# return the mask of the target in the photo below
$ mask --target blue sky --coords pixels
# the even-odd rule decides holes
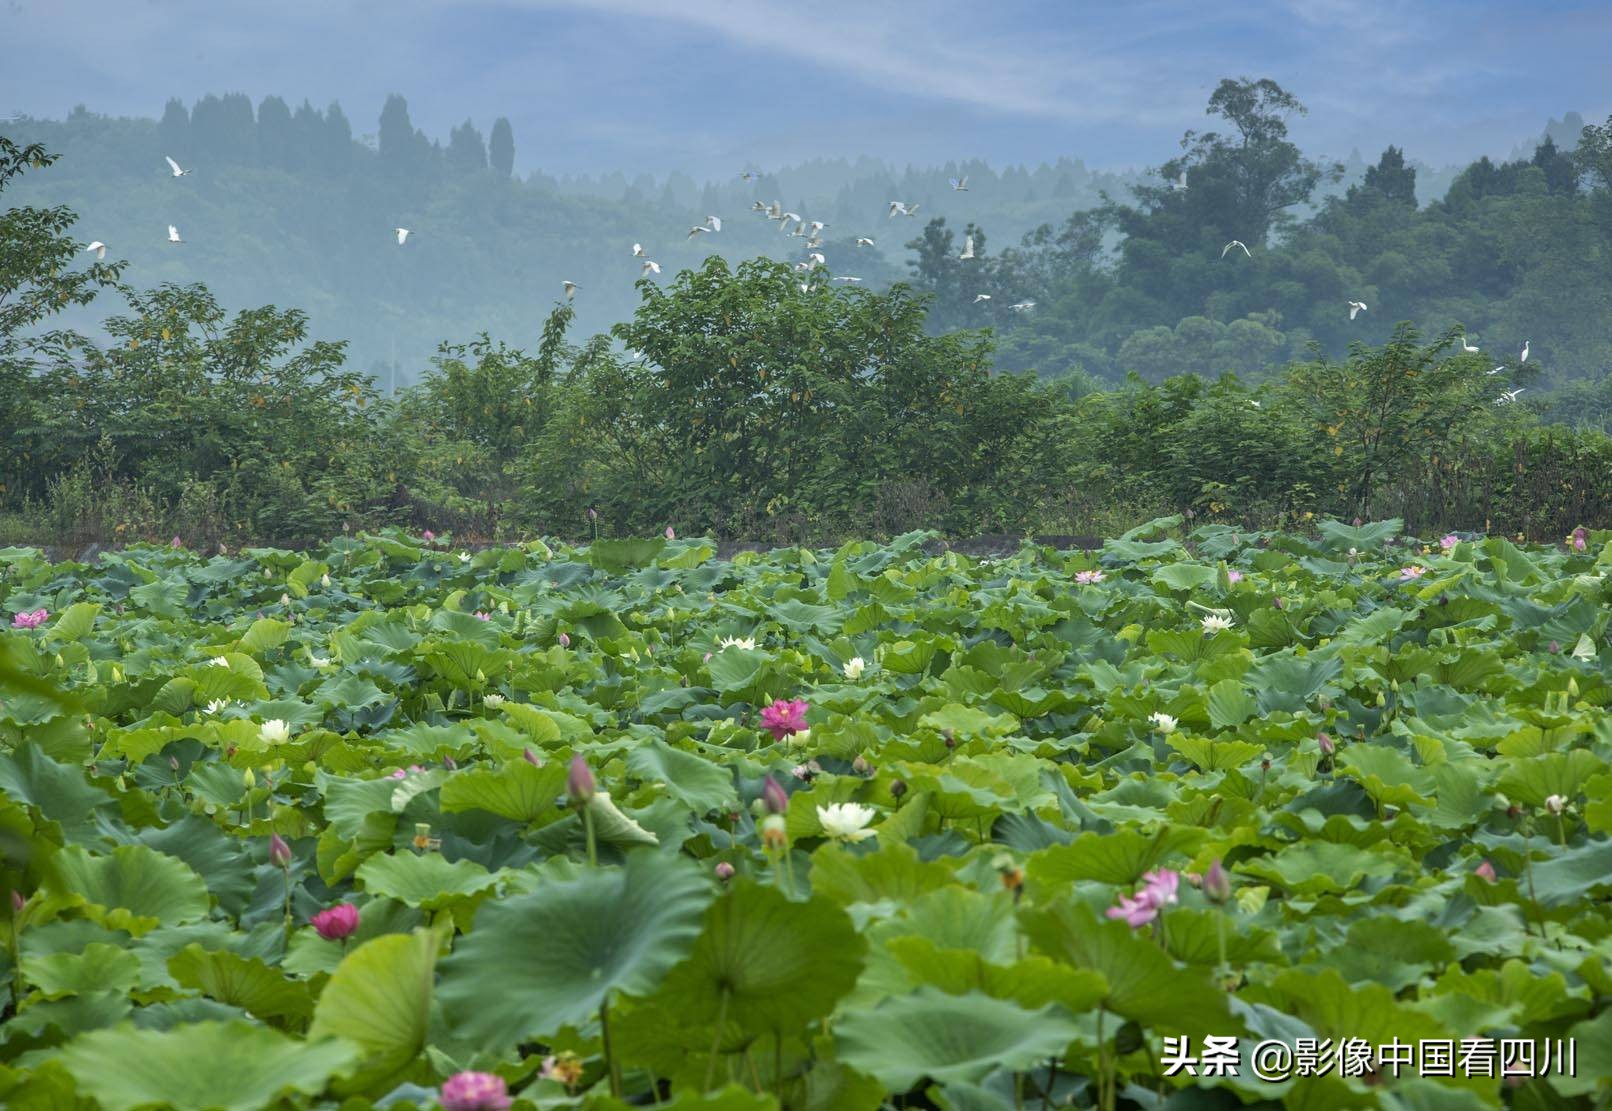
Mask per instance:
[[[387,92],[405,94],[415,123],[437,138],[467,116],[486,132],[498,114],[513,120],[520,170],[666,172],[677,169],[702,178],[822,156],[877,155],[897,164],[983,157],[997,164],[1078,156],[1094,167],[1152,164],[1170,157],[1184,128],[1205,126],[1203,102],[1222,75],[1272,76],[1310,107],[1293,132],[1312,152],[1342,157],[1355,147],[1370,157],[1391,141],[1435,165],[1508,151],[1571,108],[1598,122],[1612,113],[1612,84],[1605,80],[1612,19],[1610,3],[1386,2],[1379,0],[1248,0],[1235,4],[1141,0],[1120,5],[1019,0],[803,2],[768,0],[502,0],[282,0],[0,0],[0,41],[9,44],[0,82],[0,115],[60,116],[78,102],[108,114],[158,115],[167,97],[231,91],[342,103],[357,132],[372,131]]]

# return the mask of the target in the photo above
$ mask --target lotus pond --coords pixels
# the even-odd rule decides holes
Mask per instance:
[[[399,533],[342,539],[315,553],[257,549],[205,557],[176,546],[106,552],[94,564],[52,563],[35,549],[0,549],[0,887],[7,888],[0,1103],[19,1109],[503,1108],[845,1109],[1605,1107],[1612,1096],[1612,646],[1612,532],[1546,548],[1493,537],[1402,538],[1395,523],[1321,526],[1316,536],[1251,533],[1164,519],[1086,553],[1027,547],[999,560],[958,556],[927,537],[719,558],[709,540],[614,540],[469,551]]]

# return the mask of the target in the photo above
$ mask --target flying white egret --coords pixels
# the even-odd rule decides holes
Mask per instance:
[[[918,204],[907,205],[906,203],[894,200],[889,202],[889,211],[887,217],[888,219],[897,215],[910,216],[915,215],[919,207]]]
[[[687,238],[691,239],[703,233],[708,233],[711,229],[701,225],[693,225],[689,230]]]
[[[405,244],[408,237],[411,233],[411,229],[400,227],[394,228],[397,243],[400,247]]]
[[[632,249],[633,257],[645,257],[645,252],[640,243],[635,242]]]
[[[1253,399],[1249,399],[1248,402],[1250,406],[1256,409],[1262,409],[1262,404],[1259,400]]]
[[[568,302],[574,300],[575,293],[579,287],[573,281],[565,280],[562,283],[566,298]]]
[[[810,235],[815,237],[828,225],[824,222],[819,220],[812,220],[807,225]]]
[[[819,236],[814,236],[810,238],[805,246],[808,249],[814,249],[821,248],[824,244],[824,240]]]
[[[803,222],[802,217],[795,213],[787,211],[783,211],[776,218],[780,220],[786,228],[789,223],[798,223]]]
[[[966,235],[963,249],[959,257],[960,260],[971,260],[976,258],[974,247],[974,237],[971,235]]]
[[[848,276],[837,276],[833,280],[849,284],[860,283],[864,280],[860,277]]]
[[[722,220],[717,216],[709,214],[706,218],[706,223],[710,231],[719,232],[722,230]]]
[[[977,304],[983,302],[992,300],[991,295],[987,294],[977,294],[973,303]]]
[[[872,238],[864,237],[856,237],[855,246],[866,246],[870,247],[875,246],[875,242]]]
[[[1183,191],[1187,189],[1187,175],[1185,170],[1183,169],[1176,180],[1170,183],[1171,188],[1176,191]]]
[[[652,273],[657,275],[661,273],[661,268],[657,262],[646,259],[642,266],[641,272],[644,276]]]
[[[1486,376],[1494,376],[1503,373],[1508,368],[1503,364],[1492,369],[1491,371],[1485,372]]]
[[[1463,352],[1470,354],[1479,352],[1480,348],[1474,345],[1470,345],[1464,333],[1460,341]]]
[[[967,191],[967,185],[968,179],[966,175],[961,178],[948,178],[950,187],[954,191]]]
[[[104,259],[106,252],[106,245],[100,241],[93,241],[85,247],[86,252],[96,253],[98,259]]]
[[[753,202],[751,211],[765,214],[769,207],[763,202],[758,200],[758,201]]]
[[[170,224],[168,227],[168,242],[173,243],[182,243],[183,241],[177,228],[175,225]]]
[[[1508,391],[1503,391],[1500,397],[1496,399],[1496,404],[1501,404],[1514,403],[1521,392],[1525,391],[1526,387],[1521,387],[1516,389]]]
[[[774,201],[764,209],[766,216],[772,219],[779,219],[782,215],[781,202]]]
[[[1224,259],[1231,249],[1236,248],[1242,249],[1247,257],[1251,258],[1251,254],[1247,246],[1242,241],[1234,239],[1224,246],[1220,259]]]
[[[167,163],[170,168],[172,176],[176,178],[189,175],[191,171],[187,169],[183,169],[172,157],[164,156]]]
[[[1349,318],[1352,322],[1360,312],[1367,311],[1368,306],[1364,302],[1354,301],[1347,301],[1349,308]]]
[[[1036,302],[1032,300],[1025,300],[1009,306],[1010,310],[1021,313],[1032,309],[1036,306]]]
[[[1530,351],[1530,341],[1526,339],[1520,354],[1519,362],[1524,363],[1528,360]]]

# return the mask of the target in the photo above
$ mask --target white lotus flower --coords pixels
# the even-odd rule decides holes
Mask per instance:
[[[485,706],[492,709],[496,709],[504,704],[506,700],[504,696],[494,693],[489,693],[484,696],[483,700]]]
[[[876,814],[871,808],[853,802],[845,802],[816,807],[816,813],[825,835],[832,839],[859,842],[873,836],[875,831],[866,828]]]
[[[1587,633],[1581,635],[1575,644],[1574,648],[1570,654],[1572,658],[1584,661],[1596,659],[1596,651],[1594,641]]]
[[[229,661],[223,656],[215,656],[209,661],[212,666],[216,666],[229,668]]]
[[[285,743],[290,737],[290,727],[286,721],[279,719],[271,719],[262,723],[259,733],[259,739],[266,743],[273,745]]]
[[[216,715],[224,711],[230,704],[230,700],[226,699],[216,699],[208,702],[206,708],[206,712],[212,715]]]
[[[847,680],[857,680],[864,674],[866,663],[862,657],[855,656],[845,662],[842,669],[844,675]]]
[[[459,562],[464,563],[470,563],[472,556],[467,552],[462,551],[458,555]]]
[[[1561,815],[1565,809],[1568,801],[1565,796],[1557,794],[1552,794],[1544,799],[1544,808],[1552,815]]]
[[[731,647],[753,650],[757,647],[754,638],[741,638],[723,637],[718,640],[718,651]]]
[[[1148,720],[1163,733],[1168,734],[1175,732],[1179,724],[1177,718],[1162,712],[1155,712],[1150,715]]]
[[[1202,628],[1205,634],[1213,635],[1221,631],[1229,630],[1234,626],[1231,619],[1213,614],[1202,617]]]
[[[320,583],[321,587],[327,589],[333,584],[327,572],[321,576]]]
[[[313,667],[321,669],[331,666],[332,661],[326,657],[310,654],[309,661]]]

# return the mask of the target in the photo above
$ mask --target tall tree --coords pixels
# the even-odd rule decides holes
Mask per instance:
[[[396,171],[411,171],[418,165],[419,140],[410,118],[405,98],[398,94],[390,94],[386,101],[379,120],[379,152],[382,162]]]
[[[190,133],[191,123],[189,114],[182,101],[176,98],[170,98],[165,106],[164,113],[158,127],[159,139],[164,153],[177,158],[190,156]]]
[[[495,122],[490,134],[488,155],[492,169],[503,177],[512,176],[514,163],[514,144],[512,128],[507,118],[499,117]]]
[[[259,158],[264,165],[279,168],[291,168],[295,143],[292,115],[284,100],[272,95],[264,98],[259,107],[257,121],[257,141]]]
[[[481,134],[468,118],[462,125],[451,130],[446,162],[453,168],[465,172],[474,172],[487,169],[487,150]]]
[[[1414,207],[1416,203],[1415,186],[1416,170],[1405,163],[1403,152],[1391,144],[1382,154],[1377,165],[1366,170],[1364,181],[1365,188],[1375,190],[1389,200]]]
[[[352,129],[338,101],[332,101],[325,114],[324,139],[320,145],[321,153],[320,163],[332,174],[345,174],[351,166],[353,152]]]

